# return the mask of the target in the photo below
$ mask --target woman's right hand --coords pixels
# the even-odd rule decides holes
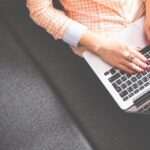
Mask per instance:
[[[138,48],[135,48],[131,46],[126,43],[112,39],[107,39],[103,37],[101,37],[97,34],[89,33],[88,36],[86,34],[86,39],[81,39],[81,42],[88,42],[88,43],[84,45],[87,45],[87,48],[94,52],[98,55],[105,61],[111,65],[126,72],[133,74],[138,73],[144,73],[144,71],[149,69],[148,66],[148,62],[147,58],[138,51]],[[132,59],[132,62],[128,60],[129,57],[130,56],[134,57],[134,59]],[[89,39],[88,37],[89,35]],[[91,37],[93,38],[90,38]]]
[[[103,39],[103,43],[95,52],[105,61],[113,66],[126,72],[131,73],[133,74],[138,72],[140,73],[144,73],[144,71],[149,69],[147,63],[148,65],[148,61],[147,58],[138,51],[138,48],[131,47],[131,46],[123,42],[115,40],[111,40]],[[132,62],[127,58],[130,56],[134,57],[133,61]]]

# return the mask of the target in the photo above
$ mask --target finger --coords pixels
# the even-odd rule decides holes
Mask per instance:
[[[133,70],[140,73],[144,73],[144,69],[141,68],[133,63],[128,61],[124,59],[121,61],[121,63],[132,70]]]
[[[131,74],[135,74],[136,72],[133,70],[122,64],[118,64],[116,67],[126,72]]]
[[[139,59],[135,57],[133,60],[133,63],[141,68],[145,70],[148,70],[148,65]]]
[[[138,51],[134,50],[132,52],[134,56],[141,60],[143,63],[147,64],[148,63],[148,59],[142,54]]]

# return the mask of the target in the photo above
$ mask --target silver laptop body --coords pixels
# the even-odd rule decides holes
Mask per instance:
[[[150,71],[147,71],[143,74],[138,73],[134,75],[129,74],[114,68],[110,65],[106,63],[96,55],[89,51],[85,51],[87,52],[84,52],[84,57],[93,70],[104,85],[113,98],[119,106],[120,108],[126,112],[138,113],[142,113],[146,114],[150,113]],[[147,46],[140,51],[146,58],[150,59],[150,46]]]

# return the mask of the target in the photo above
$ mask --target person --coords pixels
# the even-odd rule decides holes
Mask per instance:
[[[148,42],[150,42],[150,0],[60,0],[64,10],[59,10],[53,7],[53,0],[27,0],[27,6],[30,12],[31,17],[35,23],[42,27],[56,39],[61,39],[70,45],[75,53],[81,56],[85,50],[89,50],[95,53],[101,57],[105,61],[115,67],[132,74],[139,73],[143,73],[147,70],[149,70],[149,62],[147,58],[138,51],[139,49],[121,41],[110,38],[116,33],[120,31],[136,20],[145,14],[145,22],[144,29]]]

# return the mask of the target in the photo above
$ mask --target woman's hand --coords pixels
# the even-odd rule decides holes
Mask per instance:
[[[123,42],[111,39],[107,40],[109,39],[102,37],[98,34],[96,34],[90,31],[87,31],[80,40],[80,44],[86,47],[90,50],[98,55],[105,61],[115,67],[124,71],[132,74],[139,73],[144,73],[144,71],[149,69],[147,63],[148,65],[148,60],[139,52],[137,48],[134,48]],[[131,59],[132,57],[132,61]]]
[[[148,61],[138,50],[138,48],[134,48],[130,46],[123,42],[114,40],[110,40],[104,39],[102,43],[103,43],[95,52],[105,61],[115,67],[129,73],[134,74],[139,72],[140,73],[144,73],[144,71],[149,69],[147,63],[148,65]],[[130,58],[128,57],[132,57],[132,61],[128,59]]]

